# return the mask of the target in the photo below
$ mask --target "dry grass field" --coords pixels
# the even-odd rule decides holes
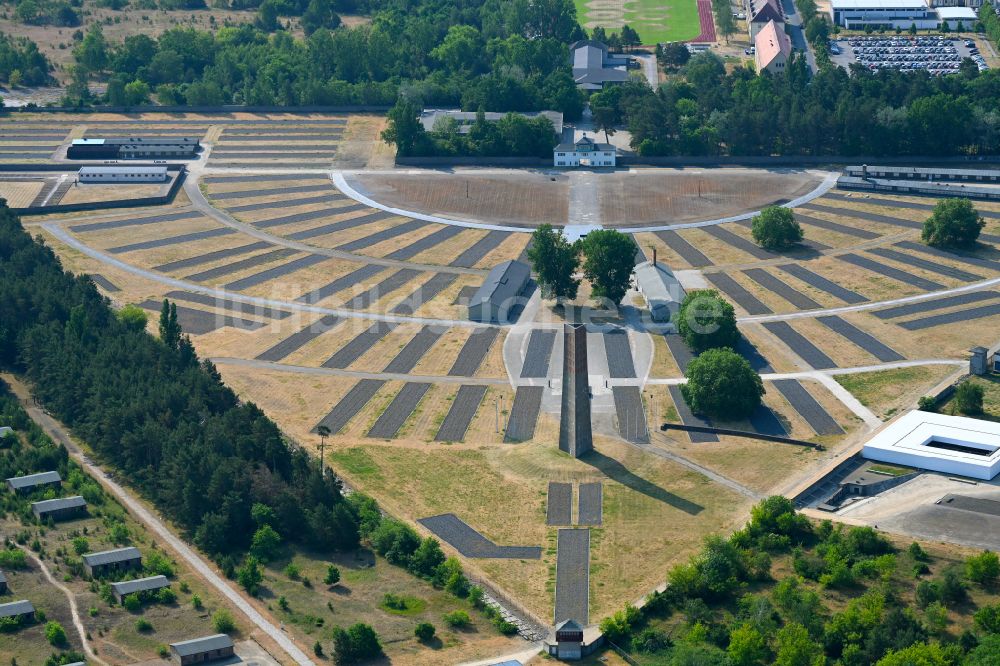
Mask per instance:
[[[925,366],[893,369],[876,372],[838,375],[834,378],[864,405],[873,411],[882,419],[889,419],[900,410],[912,407],[922,395],[945,379],[962,371],[960,367],[944,365]]]
[[[13,208],[21,208],[28,207],[34,199],[46,184],[43,180],[36,181],[0,181],[0,196],[7,201],[7,205]]]
[[[118,185],[77,185],[70,188],[63,197],[60,203],[64,204],[79,203],[101,202],[125,199],[159,196],[165,194],[170,184]]]

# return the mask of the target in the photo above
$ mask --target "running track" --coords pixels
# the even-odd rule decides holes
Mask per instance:
[[[713,10],[711,0],[697,0],[698,12],[701,29],[701,33],[696,37],[687,41],[694,42],[715,42],[717,38],[713,18]]]

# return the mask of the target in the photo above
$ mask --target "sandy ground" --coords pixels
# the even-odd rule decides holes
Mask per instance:
[[[19,208],[28,207],[46,183],[40,180],[38,181],[0,181],[0,196],[7,201],[7,205],[13,208]]]

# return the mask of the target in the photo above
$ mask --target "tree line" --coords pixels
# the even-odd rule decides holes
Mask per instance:
[[[17,314],[0,323],[0,367],[23,374],[33,385],[36,397],[106,461],[119,469],[122,476],[190,535],[199,547],[223,563],[233,563],[250,547],[255,525],[252,509],[258,505],[270,508],[283,539],[323,550],[350,549],[359,545],[358,515],[340,494],[339,482],[331,474],[324,478],[317,463],[305,451],[293,447],[256,405],[239,401],[210,362],[200,360],[186,336],[160,341],[144,331],[144,321],[120,319],[86,276],[75,276],[63,270],[53,251],[30,237],[4,203],[0,211],[0,311]]]
[[[1000,149],[1000,72],[993,69],[980,73],[975,67],[964,67],[959,75],[934,77],[923,71],[906,72],[890,70],[873,72],[854,63],[849,70],[826,64],[812,77],[803,57],[793,57],[784,74],[759,76],[743,66],[727,72],[721,58],[709,52],[693,56],[680,70],[680,75],[661,85],[656,93],[642,81],[630,81],[592,95],[591,106],[613,109],[606,122],[623,125],[632,133],[631,145],[640,155],[933,155],[996,154]]]
[[[5,33],[0,33],[0,81],[13,86],[25,85],[30,86],[37,86],[46,84],[51,82],[50,72],[53,68],[48,59],[40,52],[36,43],[23,36],[12,36]]]

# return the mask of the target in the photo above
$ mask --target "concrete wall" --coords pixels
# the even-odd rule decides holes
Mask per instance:
[[[295,107],[281,106],[253,106],[231,105],[209,106],[170,106],[144,105],[132,107],[98,106],[84,107],[61,107],[53,106],[39,107],[5,107],[2,111],[10,114],[21,113],[123,113],[133,114],[150,112],[155,113],[276,113],[289,114],[326,113],[384,113],[390,109],[392,105],[299,106]]]
[[[185,180],[187,171],[180,165],[167,165],[168,171],[179,171],[165,196],[147,197],[100,202],[91,202],[71,204],[61,204],[50,206],[27,208],[11,208],[13,212],[21,216],[44,215],[56,213],[111,209],[132,208],[163,205],[171,203]],[[43,169],[47,171],[67,171],[66,165],[52,165],[61,167],[57,169]],[[8,169],[7,165],[3,165],[0,171],[8,170],[30,171],[34,169]]]

